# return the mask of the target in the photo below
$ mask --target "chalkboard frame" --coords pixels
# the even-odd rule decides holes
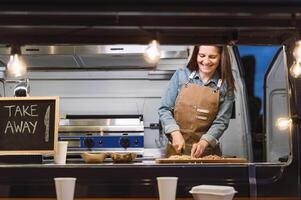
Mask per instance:
[[[1,150],[1,146],[0,149],[0,155],[31,155],[54,154],[57,148],[58,139],[58,135],[59,115],[59,97],[55,96],[43,96],[39,97],[0,97],[0,104],[2,100],[3,101],[11,101],[9,100],[16,101],[37,101],[37,102],[42,100],[49,101],[54,105],[54,111],[49,111],[53,113],[54,113],[52,117],[55,119],[51,119],[54,121],[53,131],[48,133],[50,136],[53,135],[53,144],[53,148],[49,149],[41,149],[37,150],[28,148],[29,149],[21,150]]]

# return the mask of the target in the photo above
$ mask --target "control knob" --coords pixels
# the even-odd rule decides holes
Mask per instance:
[[[91,148],[94,147],[94,143],[93,139],[89,138],[87,138],[84,140],[84,144],[87,148]]]
[[[130,141],[128,137],[121,137],[119,142],[122,147],[124,148],[128,148],[130,145]]]

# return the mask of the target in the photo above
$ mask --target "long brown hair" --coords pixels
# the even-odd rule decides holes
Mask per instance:
[[[216,46],[220,51],[221,56],[220,58],[220,62],[218,67],[217,70],[223,82],[226,81],[227,87],[227,92],[234,92],[235,88],[234,79],[232,72],[230,60],[230,56],[226,45],[222,45],[220,46]],[[197,58],[199,50],[199,46],[195,46],[191,57],[188,63],[187,68],[191,70],[189,71],[198,71],[199,69],[197,61]]]

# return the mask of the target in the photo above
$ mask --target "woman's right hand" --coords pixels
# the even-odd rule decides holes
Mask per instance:
[[[182,149],[186,148],[185,147],[185,141],[180,131],[175,131],[171,133],[172,139],[172,145],[178,154],[180,154]]]

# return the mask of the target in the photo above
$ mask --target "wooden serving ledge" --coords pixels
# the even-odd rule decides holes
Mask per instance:
[[[200,158],[192,159],[177,159],[163,158],[161,159],[155,159],[156,163],[219,163],[223,164],[228,163],[247,163],[248,161],[246,159],[242,158],[231,158],[213,159]]]
[[[296,197],[260,197],[254,198],[256,197],[251,198],[247,197],[236,197],[238,198],[234,198],[234,200],[300,200],[300,198]],[[73,200],[159,200],[159,198],[76,198]],[[0,200],[56,200],[56,198],[0,198]],[[192,196],[191,198],[178,198],[175,200],[193,200]]]

